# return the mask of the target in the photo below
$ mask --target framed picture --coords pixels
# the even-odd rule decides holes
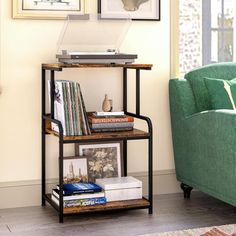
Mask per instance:
[[[115,19],[130,18],[133,20],[152,20],[160,21],[160,0],[98,0],[98,13],[101,14],[100,17],[102,19]]]
[[[40,19],[65,19],[68,14],[84,14],[85,12],[85,0],[12,0],[13,8],[12,6],[13,14],[13,18],[22,18],[35,19],[33,18]]]
[[[63,181],[65,184],[72,183],[84,182],[88,182],[88,172],[87,159],[83,157],[80,157],[77,156],[73,157],[64,157],[63,164]]]
[[[121,165],[122,155],[122,142],[108,142],[104,143],[95,143],[79,144],[75,144],[75,151],[76,155],[85,156],[86,156],[88,165],[88,178],[89,182],[94,182],[98,178],[121,177],[122,175]]]

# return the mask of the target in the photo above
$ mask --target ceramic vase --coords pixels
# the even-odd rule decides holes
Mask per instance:
[[[111,111],[111,104],[109,99],[108,98],[107,94],[105,94],[105,97],[102,104],[102,109],[104,112],[108,112]]]

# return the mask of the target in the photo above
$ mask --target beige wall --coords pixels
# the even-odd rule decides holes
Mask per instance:
[[[41,148],[41,139],[40,130],[41,126],[40,111],[41,107],[40,94],[40,69],[41,63],[54,62],[55,58],[57,40],[64,21],[56,20],[11,20],[11,1],[0,0],[1,6],[1,76],[0,83],[2,90],[0,97],[0,182],[32,180],[40,179],[41,164],[40,160]],[[138,63],[150,63],[154,64],[152,72],[142,72],[142,103],[141,112],[152,119],[154,127],[154,170],[174,169],[172,153],[168,99],[168,85],[170,66],[170,0],[162,1],[161,11],[162,17],[161,22],[149,21],[133,22],[132,26],[122,47],[122,52],[135,52],[139,55]],[[67,71],[57,74],[57,78],[71,79],[80,81],[87,109],[92,110],[98,110],[101,106],[101,102],[106,92],[114,101],[114,105],[117,109],[121,108],[121,71],[116,69],[93,69],[89,69]],[[146,170],[146,154],[147,150],[145,141],[136,141],[129,144],[129,172],[138,172]],[[57,138],[48,137],[48,155],[50,164],[48,177],[53,178],[57,177]],[[73,148],[71,144],[65,150],[66,155],[73,155]],[[134,95],[131,91],[129,102],[130,109],[134,104]],[[96,11],[95,1],[91,0],[90,11]],[[143,123],[138,123],[138,127],[143,127]]]

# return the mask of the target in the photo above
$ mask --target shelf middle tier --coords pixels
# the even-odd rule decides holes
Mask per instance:
[[[110,132],[92,133],[91,135],[71,136],[63,136],[63,141],[66,143],[79,141],[78,142],[88,141],[99,140],[123,140],[148,139],[150,136],[151,135],[147,132],[141,130],[135,129],[131,130],[133,131],[126,131]],[[46,132],[55,136],[59,137],[59,134],[49,128],[46,128]]]

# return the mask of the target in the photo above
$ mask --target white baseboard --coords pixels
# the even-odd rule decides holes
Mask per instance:
[[[41,180],[31,180],[29,181],[5,182],[0,182],[0,194],[1,198],[0,205],[0,209],[21,207],[34,206],[39,206],[41,203]],[[162,194],[175,193],[180,192],[179,184],[176,179],[175,174],[175,170],[165,170],[161,171],[154,171],[153,176],[153,194],[157,195]],[[141,172],[137,173],[128,173],[131,175],[143,181],[143,190],[144,194],[147,194],[147,181],[148,177],[146,172]],[[51,179],[47,181],[47,189],[49,193],[51,190],[57,183],[57,179]]]

